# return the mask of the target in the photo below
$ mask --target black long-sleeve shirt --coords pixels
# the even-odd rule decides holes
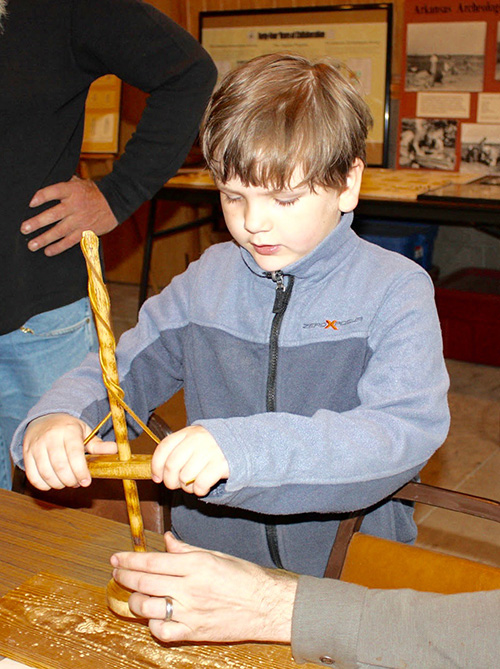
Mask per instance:
[[[0,252],[2,307],[0,311],[0,334],[12,331],[33,315],[68,304],[86,295],[86,271],[80,248],[76,246],[54,257],[46,257],[42,250],[34,253],[27,249],[27,241],[41,231],[25,236],[19,231],[22,221],[39,213],[43,208],[30,209],[28,205],[36,190],[55,183],[69,180],[77,168],[83,131],[85,101],[90,84],[100,76],[111,73],[150,94],[137,130],[111,173],[98,183],[119,223],[123,221],[156,192],[182,163],[196,135],[200,118],[215,81],[215,69],[209,57],[193,37],[162,13],[140,0],[10,0],[0,39],[0,222],[3,234]]]

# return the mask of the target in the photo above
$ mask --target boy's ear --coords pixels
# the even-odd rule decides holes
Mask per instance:
[[[364,169],[364,164],[361,159],[357,158],[354,162],[352,167],[347,177],[347,182],[346,186],[339,196],[339,208],[342,213],[353,211],[357,205],[359,197],[363,171]]]

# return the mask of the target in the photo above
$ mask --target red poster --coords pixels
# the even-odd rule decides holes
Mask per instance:
[[[481,0],[475,2],[452,0],[431,2],[415,1],[406,2],[397,165],[402,168],[431,169],[468,172],[472,175],[500,171],[500,3]]]

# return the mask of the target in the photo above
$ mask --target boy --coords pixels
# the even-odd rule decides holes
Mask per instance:
[[[444,439],[448,430],[447,379],[430,278],[417,264],[359,239],[350,228],[364,165],[366,134],[371,121],[368,108],[352,85],[329,62],[312,63],[300,56],[279,55],[262,56],[230,72],[211,100],[202,125],[201,140],[207,163],[219,188],[225,221],[235,241],[212,247],[159,295],[149,299],[142,309],[138,325],[123,336],[116,351],[125,400],[143,419],[183,386],[189,426],[166,438],[157,448],[152,461],[153,479],[177,491],[172,510],[173,531],[186,541],[260,563],[318,576],[323,574],[336,531],[339,514],[373,506],[363,523],[364,532],[408,542],[416,538],[411,508],[399,502],[382,502],[386,496],[414,477]],[[21,441],[24,430],[24,463],[29,480],[41,489],[90,484],[81,440],[107,412],[107,400],[98,363],[94,357],[53,387],[32,412],[13,442],[14,461],[21,461]],[[86,448],[90,452],[109,450],[115,446],[95,439]]]

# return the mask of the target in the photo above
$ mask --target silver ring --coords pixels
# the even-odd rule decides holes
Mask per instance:
[[[173,614],[173,601],[171,597],[169,596],[165,596],[164,599],[165,599],[166,607],[166,612],[164,620],[165,622],[169,622],[172,620]]]

